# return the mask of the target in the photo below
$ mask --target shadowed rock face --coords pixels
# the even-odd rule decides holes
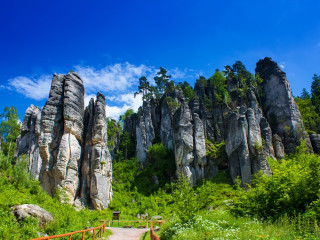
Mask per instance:
[[[28,170],[33,177],[38,178],[39,176],[42,160],[40,156],[38,143],[40,132],[40,127],[41,109],[33,105],[28,107],[25,113],[24,119],[21,126],[20,135],[17,142],[17,150],[15,154],[15,157],[19,156],[23,154],[26,154],[30,160],[28,166]]]
[[[21,129],[21,136],[17,156],[27,151],[31,154],[29,162],[29,171],[37,173],[36,166],[40,171],[39,178],[41,185],[51,196],[55,194],[57,189],[62,190],[63,188],[65,194],[62,194],[62,201],[67,201],[72,204],[86,206],[91,206],[97,209],[102,209],[108,206],[112,197],[112,190],[111,186],[112,176],[111,156],[107,147],[107,124],[105,112],[105,99],[103,95],[98,92],[96,103],[91,100],[89,105],[84,112],[84,89],[82,79],[75,73],[70,73],[66,75],[54,75],[48,100],[47,101],[41,113],[41,122],[40,119],[40,109],[31,105],[26,112],[24,123]],[[37,148],[40,153],[39,160],[32,149]],[[25,143],[26,139],[32,139],[28,147]]]
[[[140,161],[142,163],[146,162],[145,161],[147,156],[147,152],[148,148],[152,145],[152,142],[155,137],[154,124],[152,120],[152,108],[150,102],[144,102],[142,108],[142,114],[139,116],[137,125],[136,126],[136,137],[137,141],[136,150],[137,157]]]
[[[284,144],[285,152],[288,153],[293,153],[296,147],[299,145],[301,140],[305,140],[311,149],[312,149],[309,137],[306,133],[304,127],[300,113],[292,95],[289,83],[284,72],[280,68],[277,63],[271,60],[271,58],[265,58],[257,63],[256,71],[263,80],[262,84],[264,96],[262,103],[263,111],[266,118],[270,124],[273,133],[279,136]]]

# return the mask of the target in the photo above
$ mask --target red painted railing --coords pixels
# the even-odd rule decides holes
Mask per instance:
[[[151,222],[150,229],[150,236],[151,240],[159,240],[159,238],[155,233],[153,229],[153,222]]]
[[[100,238],[102,238],[102,234],[105,233],[105,221],[102,225],[97,227],[84,230],[81,230],[69,233],[56,235],[52,236],[43,237],[32,239],[30,240],[48,240],[58,238],[65,237],[69,236],[69,240],[71,240],[73,235],[76,234],[82,233],[82,240],[84,240],[85,234],[87,232],[93,231],[92,232],[92,240],[95,240],[96,229],[98,233],[99,228],[100,230]]]

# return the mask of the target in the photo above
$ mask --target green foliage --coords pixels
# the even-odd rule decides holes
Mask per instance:
[[[186,222],[182,222],[178,220],[174,220],[168,223],[165,223],[157,234],[163,240],[176,240],[221,239],[231,240],[236,239],[246,239],[250,240],[261,239],[280,239],[284,240],[291,239],[301,239],[301,235],[295,230],[295,226],[288,218],[284,218],[274,223],[264,222],[246,217],[238,218],[232,215],[222,207],[209,212],[201,212],[191,219]]]
[[[110,151],[115,147],[116,142],[115,142],[118,137],[119,134],[120,136],[121,130],[121,129],[119,125],[116,121],[110,118],[107,118],[107,125],[108,143],[108,147]]]
[[[306,95],[302,95],[301,97],[296,97],[295,99],[303,120],[303,122],[307,132],[316,132],[320,133],[320,119],[319,112],[317,112],[316,108],[312,103],[311,98]]]
[[[193,188],[190,184],[188,180],[185,176],[181,176],[173,186],[173,195],[172,193],[174,203],[173,203],[175,211],[176,212],[174,212],[181,221],[184,222],[188,221],[188,220],[196,215],[196,213],[200,210],[201,204],[198,200],[197,202],[198,198]]]
[[[237,86],[237,90],[239,94],[240,98],[245,98],[247,95],[248,90],[252,87],[253,88],[254,88],[259,100],[259,96],[261,93],[261,87],[262,79],[257,75],[255,76],[248,71],[247,70],[241,61],[236,61],[232,66],[232,67],[228,65],[226,67],[225,65],[225,70],[223,71],[227,79],[228,79],[234,82]]]
[[[128,117],[130,117],[133,113],[134,115],[134,110],[132,109],[128,109],[124,114],[120,116],[120,120],[123,121]]]
[[[316,76],[318,75],[314,74],[313,79],[313,81],[311,87],[311,99],[312,103],[315,107],[318,113],[320,112],[320,75]]]
[[[171,110],[172,111],[180,107],[180,104],[173,99],[172,97],[168,96],[163,100],[168,104],[168,105]]]
[[[20,125],[18,124],[19,118],[18,120],[18,115],[17,108],[15,107],[5,107],[4,111],[0,116],[1,120],[0,127],[0,135],[1,147],[4,153],[4,154],[8,156],[8,159],[12,159],[14,154],[15,148],[15,142],[17,137],[18,137],[20,129]]]
[[[253,180],[253,187],[247,192],[242,191],[240,200],[235,206],[233,210],[239,213],[254,215],[261,217],[275,219],[285,215],[294,216],[301,214],[303,215],[310,211],[311,206],[313,206],[315,202],[319,201],[320,171],[320,157],[317,155],[305,153],[306,147],[307,146],[303,145],[297,148],[297,153],[291,157],[287,157],[280,162],[270,159],[269,160],[272,170],[272,177],[267,175],[257,174]],[[320,220],[318,215],[314,214],[314,220]]]
[[[212,161],[218,165],[219,163],[223,161],[227,161],[227,156],[225,150],[225,143],[226,142],[222,141],[219,143],[213,143],[209,140],[207,139],[205,140],[206,146],[206,157],[207,159]]]
[[[203,76],[199,76],[199,79],[196,80],[196,83],[200,83],[204,85],[205,89],[207,86],[207,79]]]
[[[192,87],[185,81],[182,83],[181,82],[177,84],[177,88],[182,90],[186,100],[189,101],[194,97],[195,93]]]
[[[157,71],[157,76],[153,78],[156,84],[155,91],[155,98],[159,100],[162,96],[163,94],[171,92],[174,88],[174,83],[171,79],[170,81],[171,76],[169,75],[167,75],[167,70],[162,67],[161,66],[158,73]]]
[[[146,163],[144,167],[137,175],[134,183],[137,188],[139,192],[149,195],[159,189],[165,187],[165,185],[169,183],[170,179],[174,177],[176,168],[175,163],[174,156],[173,152],[166,149],[162,143],[157,143],[149,147],[147,155],[147,159]],[[159,183],[158,185],[150,185],[150,180],[155,176],[157,176]]]
[[[221,103],[229,104],[231,100],[230,101],[230,96],[227,87],[226,79],[224,76],[222,72],[221,72],[217,69],[214,74],[214,75],[209,78],[209,80],[214,90],[214,96],[217,101]]]

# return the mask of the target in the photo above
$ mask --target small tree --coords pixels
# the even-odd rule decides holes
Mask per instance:
[[[8,156],[8,159],[12,158],[14,153],[15,147],[15,143],[17,136],[18,138],[20,128],[17,109],[16,107],[5,107],[4,112],[0,115],[2,122],[1,120],[0,129],[0,133],[2,140],[1,144],[4,154]]]

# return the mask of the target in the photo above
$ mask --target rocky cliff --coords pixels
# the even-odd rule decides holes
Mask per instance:
[[[135,147],[134,154],[143,166],[147,164],[148,149],[152,144],[160,142],[175,154],[176,176],[186,175],[192,184],[201,179],[214,177],[219,170],[228,171],[233,181],[240,177],[243,186],[251,182],[252,175],[260,171],[267,175],[272,175],[268,160],[270,158],[276,159],[283,158],[285,154],[292,153],[302,141],[306,142],[310,150],[320,153],[319,134],[311,134],[311,140],[305,131],[301,116],[291,92],[290,86],[285,74],[271,58],[265,58],[256,64],[256,78],[238,64],[236,69],[229,68],[231,72],[222,82],[201,78],[195,84],[193,97],[187,100],[182,89],[177,88],[165,93],[160,99],[145,101],[137,113],[125,118],[123,131]],[[51,195],[64,188],[65,200],[78,206],[91,206],[98,209],[107,208],[112,198],[112,164],[107,142],[107,123],[105,112],[105,97],[98,92],[96,102],[92,99],[84,111],[84,87],[81,79],[75,72],[64,75],[54,75],[48,100],[42,110],[32,105],[27,110],[21,129],[21,134],[16,155],[29,154],[29,170],[34,177],[39,177],[42,187]],[[120,137],[116,135],[117,142],[112,151],[115,157]],[[216,155],[217,151],[216,147],[223,147],[222,154]],[[209,146],[213,146],[215,154],[210,154]],[[125,154],[133,154],[131,149],[127,148]]]
[[[98,93],[95,104],[92,99],[89,105],[84,112],[84,87],[81,78],[75,73],[70,73],[66,75],[54,75],[52,82],[48,100],[42,110],[32,105],[27,109],[21,129],[21,138],[18,145],[17,156],[26,153],[29,155],[29,170],[35,177],[39,178],[42,188],[47,191],[50,195],[54,195],[58,191],[64,191],[61,195],[62,200],[78,206],[91,206],[97,209],[102,209],[107,207],[112,197],[112,186],[111,188],[112,174],[111,157],[107,145],[107,125],[105,113],[105,100],[103,95]]]
[[[257,63],[256,72],[261,77],[262,81],[258,87],[248,83],[247,88],[241,87],[241,79],[234,77],[227,78],[226,82],[227,94],[231,97],[229,102],[222,101],[217,98],[216,91],[219,87],[211,80],[199,81],[194,85],[195,96],[189,102],[185,100],[182,92],[177,90],[165,95],[158,101],[145,102],[138,114],[133,115],[125,121],[124,130],[128,132],[132,139],[136,144],[136,155],[141,162],[145,162],[148,149],[156,135],[160,136],[160,140],[166,148],[174,150],[177,171],[177,175],[182,174],[187,176],[193,183],[205,177],[213,177],[221,169],[227,168],[233,180],[240,176],[242,184],[250,183],[252,175],[260,170],[266,174],[271,174],[268,157],[275,159],[284,157],[285,153],[292,153],[304,139],[312,152],[310,139],[304,129],[302,119],[291,92],[290,86],[285,74],[276,63],[269,58],[265,58]],[[214,143],[225,142],[225,151],[228,157],[228,163],[221,163],[220,159],[206,159],[206,139]],[[312,135],[313,144],[316,150],[319,142],[317,135]],[[152,109],[155,109],[156,114],[152,115]]]

